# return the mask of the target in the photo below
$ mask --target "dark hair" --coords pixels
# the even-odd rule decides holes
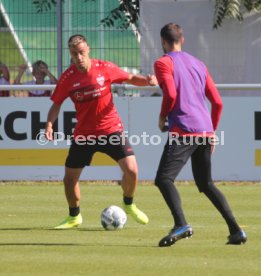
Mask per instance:
[[[171,44],[180,42],[180,40],[183,36],[183,31],[181,27],[177,24],[173,23],[168,23],[168,24],[164,26],[161,30],[160,34],[163,40],[164,39],[167,43]]]
[[[69,49],[71,47],[73,47],[77,45],[82,42],[86,42],[87,44],[87,42],[86,38],[82,35],[78,34],[74,34],[76,35],[72,35],[69,39],[68,41],[68,45]]]
[[[34,62],[32,66],[34,70],[40,69],[38,68],[43,65],[44,66],[47,68],[48,68],[48,66],[45,62],[41,60],[38,60]]]

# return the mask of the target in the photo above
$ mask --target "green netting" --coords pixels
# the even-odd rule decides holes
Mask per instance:
[[[11,23],[9,27],[13,26],[13,33],[11,32],[14,39],[17,35],[16,44],[20,41],[20,45],[16,45],[20,48],[20,52],[17,47],[6,49],[8,46],[4,45],[0,45],[0,52],[3,48],[8,51],[8,55],[13,56],[13,55],[17,56],[17,50],[25,61],[22,62],[28,62],[32,63],[37,60],[41,59],[47,62],[52,72],[56,73],[57,69],[57,57],[56,22],[56,15],[55,10],[41,14],[37,14],[34,6],[30,0],[23,1],[17,0],[1,0],[2,4],[9,19]],[[17,63],[12,64],[8,63],[9,68],[13,68],[17,71]],[[22,50],[25,54],[22,55]]]
[[[67,40],[71,34],[80,33],[86,36],[91,48],[91,56],[104,59],[109,60],[118,64],[122,67],[139,69],[139,47],[135,36],[131,29],[123,32],[112,28],[104,30],[99,21],[106,16],[111,9],[115,8],[118,4],[118,0],[99,0],[86,2],[82,0],[65,0],[62,7],[63,19],[63,39],[62,43],[63,47],[63,70],[69,65],[70,59],[67,48]],[[36,14],[36,9],[32,0],[3,0],[1,1],[12,24],[16,35],[21,44],[22,48],[30,63],[40,59],[44,60],[49,66],[52,72],[56,75],[57,69],[57,40],[56,17],[56,11],[54,7],[51,11]],[[13,55],[17,48],[9,48],[9,54]],[[0,44],[0,60],[1,58],[1,51],[5,46]]]

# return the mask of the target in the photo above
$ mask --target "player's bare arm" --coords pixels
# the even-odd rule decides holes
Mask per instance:
[[[55,104],[53,104],[50,109],[48,114],[46,126],[45,131],[45,135],[48,140],[53,140],[53,124],[57,118],[59,114],[60,108],[62,106]]]
[[[147,75],[147,77],[146,77],[142,75],[138,75],[130,74],[128,80],[126,80],[126,83],[138,86],[154,86],[158,85],[158,83],[156,77],[153,75]]]

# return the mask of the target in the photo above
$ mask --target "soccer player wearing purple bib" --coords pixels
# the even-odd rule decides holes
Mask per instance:
[[[238,225],[224,196],[218,188],[214,185],[211,174],[211,155],[214,149],[213,140],[220,118],[222,109],[222,101],[213,80],[204,63],[188,53],[182,51],[182,45],[184,42],[181,26],[173,23],[169,23],[161,29],[161,39],[162,45],[165,55],[155,62],[155,73],[160,86],[163,91],[163,97],[161,110],[159,118],[159,127],[162,132],[166,130],[165,122],[168,121],[169,138],[165,146],[160,162],[155,181],[172,214],[174,221],[174,227],[169,234],[160,240],[159,245],[161,247],[170,246],[180,239],[191,236],[193,233],[192,227],[187,223],[182,209],[180,197],[174,183],[177,176],[191,156],[192,170],[195,182],[200,192],[204,193],[221,214],[227,223],[230,234],[228,237],[228,244],[238,244],[245,243],[247,239],[245,232]],[[206,98],[211,102],[211,115],[207,107]]]

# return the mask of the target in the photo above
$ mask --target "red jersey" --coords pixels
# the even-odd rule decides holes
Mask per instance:
[[[111,83],[121,83],[129,78],[129,74],[121,69],[116,65],[110,62],[95,59],[91,59],[91,67],[89,72],[80,72],[73,63],[62,75],[51,98],[56,105],[61,105],[66,98],[70,97],[75,106],[77,123],[74,133],[74,139],[79,135],[89,136],[90,135],[100,136],[98,135],[107,135],[117,131],[123,131],[123,125],[113,102],[113,98],[111,90]]]

